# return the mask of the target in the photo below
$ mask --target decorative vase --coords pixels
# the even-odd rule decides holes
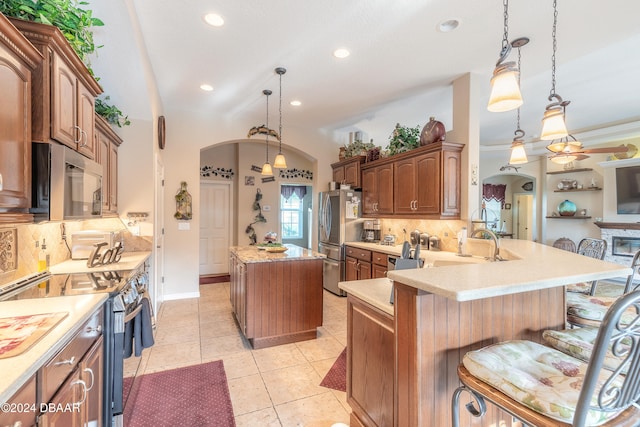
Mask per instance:
[[[445,140],[445,134],[446,134],[444,125],[442,122],[435,120],[435,117],[430,117],[430,121],[426,124],[422,130],[420,137],[420,145],[422,146],[436,142]]]
[[[577,210],[576,204],[568,200],[565,200],[559,204],[558,207],[558,211],[561,216],[574,216]]]

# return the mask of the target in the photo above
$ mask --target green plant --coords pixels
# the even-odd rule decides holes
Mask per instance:
[[[105,25],[101,20],[92,16],[92,11],[83,9],[78,6],[86,6],[88,2],[73,0],[0,0],[0,10],[4,15],[20,19],[51,25],[58,27],[76,53],[89,69],[89,57],[99,46],[95,46],[93,39],[92,27]]]
[[[389,144],[386,148],[391,156],[420,147],[420,130],[419,126],[412,128],[398,124],[396,126],[389,139]]]
[[[119,127],[130,125],[130,122],[127,116],[124,115],[121,110],[114,106],[108,104],[107,102],[110,98],[109,96],[105,96],[104,99],[97,98],[95,101],[95,109],[96,113],[103,117],[111,124],[116,125]]]
[[[347,158],[355,156],[360,155],[361,152],[365,152],[371,149],[376,147],[372,142],[366,143],[359,140],[355,140],[345,146],[345,157]]]

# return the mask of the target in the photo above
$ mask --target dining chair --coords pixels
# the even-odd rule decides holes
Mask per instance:
[[[571,239],[564,237],[563,237],[554,241],[552,245],[553,247],[565,250],[570,252],[574,252],[575,253],[577,248],[576,247],[575,243]]]
[[[583,238],[579,243],[575,252],[578,254],[596,259],[603,260],[606,254],[607,244],[604,239],[590,238]],[[587,293],[591,295],[595,293],[597,286],[597,280],[589,282],[583,282],[567,285],[566,290],[569,292],[574,292]]]
[[[573,326],[599,326],[607,310],[620,296],[602,296],[571,292],[566,292],[567,322]],[[640,250],[634,254],[630,267],[633,270],[627,278],[624,288],[621,287],[623,295],[636,290],[640,289]]]
[[[460,427],[459,405],[462,392],[468,392],[473,400],[464,406],[475,417],[481,417],[486,411],[486,401],[493,403],[526,425],[542,427],[595,426],[618,427],[637,426],[640,419],[640,408],[636,403],[640,398],[640,291],[633,291],[619,298],[608,310],[601,326],[597,331],[591,356],[587,363],[553,348],[531,341],[517,340],[498,343],[467,353],[458,367],[458,377],[462,384],[452,395],[452,423],[454,427]],[[636,318],[628,324],[621,322],[621,317],[632,310]],[[616,358],[607,358],[613,353]]]

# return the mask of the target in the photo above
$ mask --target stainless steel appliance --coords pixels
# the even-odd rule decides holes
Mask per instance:
[[[361,191],[340,190],[319,193],[319,240],[318,251],[326,255],[323,265],[323,285],[325,289],[337,295],[343,296],[347,294],[338,288],[338,282],[343,281],[345,277],[345,260],[344,243],[350,241],[359,241],[362,234],[362,221],[360,217],[360,211]]]
[[[380,231],[381,227],[379,219],[374,219],[372,220],[367,220],[363,221],[363,226],[362,241],[366,242],[375,243],[379,243],[381,238],[380,235]]]
[[[103,404],[102,420],[96,421],[96,425],[113,426],[123,426],[122,416],[124,408],[123,389],[126,330],[142,310],[145,298],[148,302],[148,278],[145,266],[137,270],[122,270],[86,273],[62,274],[51,275],[47,272],[38,273],[0,287],[0,301],[44,298],[101,292],[108,293],[109,297],[104,307],[103,335],[104,339]]]
[[[34,216],[36,222],[75,219],[101,218],[102,214],[102,182],[103,166],[87,158],[65,146],[55,143],[43,143],[33,142],[32,147],[32,207],[30,211]]]

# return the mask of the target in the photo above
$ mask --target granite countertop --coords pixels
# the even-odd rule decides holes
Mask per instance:
[[[327,257],[325,255],[315,251],[290,244],[285,244],[284,246],[288,248],[286,252],[278,253],[268,252],[265,250],[261,250],[256,246],[229,247],[230,252],[236,255],[241,262],[246,263],[275,262],[284,261],[301,260],[322,259]]]
[[[108,264],[89,268],[87,265],[87,260],[77,260],[69,259],[58,264],[50,266],[49,270],[51,274],[68,274],[121,270],[134,270],[144,263],[151,254],[151,251],[137,251],[135,252],[124,252],[121,257],[120,261],[116,263]]]
[[[69,314],[32,346],[21,354],[13,357],[0,359],[0,403],[6,403],[20,388],[25,383],[73,337],[75,330],[93,314],[107,299],[109,295],[102,293],[46,298],[35,300],[20,300],[0,302],[0,317],[9,317],[58,312],[65,312]]]
[[[501,247],[500,252],[511,260],[491,262],[471,262],[466,258],[449,253],[449,262],[456,264],[430,268],[396,271],[388,271],[388,278],[424,291],[440,295],[458,301],[467,301],[544,289],[585,281],[628,276],[632,270],[628,267],[587,257],[531,241],[506,239],[500,239]]]

